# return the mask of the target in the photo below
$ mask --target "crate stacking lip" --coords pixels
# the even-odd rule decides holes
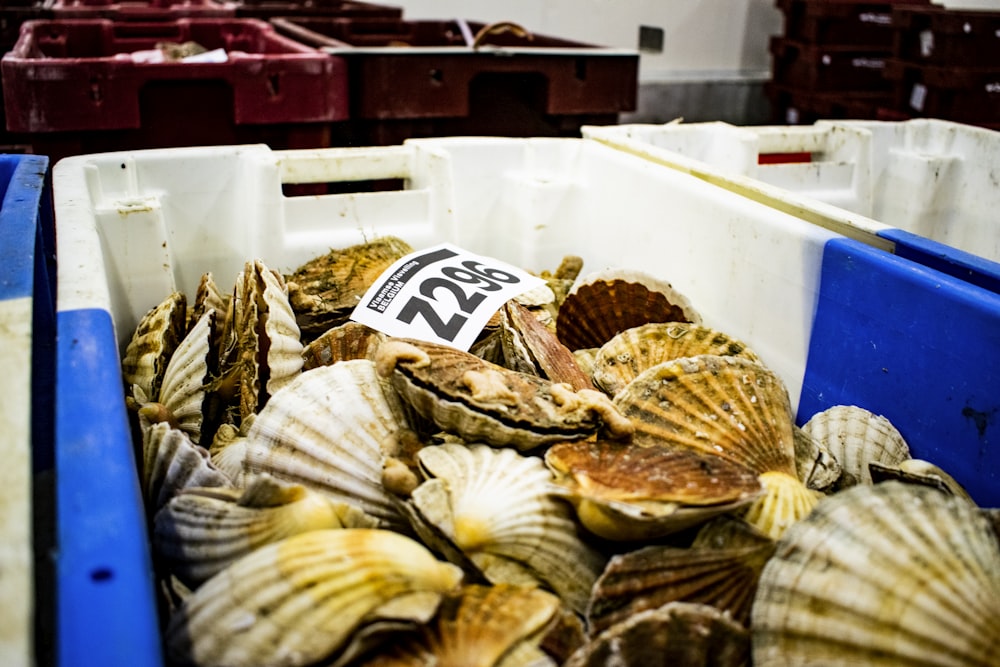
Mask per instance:
[[[162,664],[150,554],[120,374],[120,354],[140,316],[175,289],[191,292],[205,270],[221,281],[234,279],[246,260],[260,257],[273,270],[287,272],[314,256],[382,235],[397,235],[419,249],[444,241],[536,271],[556,266],[567,253],[581,256],[585,272],[618,266],[644,271],[669,281],[695,305],[707,324],[741,338],[785,381],[800,424],[819,408],[852,403],[886,416],[908,440],[912,455],[942,465],[985,507],[1000,503],[1000,459],[992,448],[1000,405],[1000,296],[739,195],[688,174],[588,139],[455,138],[412,140],[400,146],[273,151],[262,145],[181,148],[79,156],[63,160],[52,170],[59,262],[56,424],[59,516],[73,518],[60,523],[58,653],[101,666]],[[375,179],[403,179],[401,190],[291,197],[282,194],[281,183],[343,183]]]
[[[893,43],[893,8],[900,3],[912,4],[929,3],[929,0],[776,0],[776,5],[783,15],[784,23],[784,36],[788,39],[820,45],[851,45],[868,47],[891,48]]]
[[[132,0],[118,2],[111,0],[54,0],[51,6],[53,17],[57,19],[84,18],[106,18],[116,20],[167,20],[183,18],[232,18],[236,16],[237,3],[220,0]]]
[[[346,69],[342,61],[275,33],[268,23],[251,19],[190,19],[150,22],[118,22],[105,19],[72,19],[25,22],[16,47],[2,58],[3,86],[8,129],[14,132],[43,133],[77,130],[110,130],[141,127],[140,92],[151,83],[168,82],[181,85],[199,82],[222,82],[232,90],[232,110],[207,110],[229,114],[237,125],[251,125],[338,121],[348,117]],[[136,62],[129,54],[154,47],[161,42],[185,42],[191,40],[210,50],[225,49],[225,62]],[[167,110],[181,123],[196,110],[180,108]]]
[[[239,17],[267,19],[278,16],[330,16],[343,17],[399,19],[403,17],[403,8],[396,6],[350,0],[238,0],[236,12]]]

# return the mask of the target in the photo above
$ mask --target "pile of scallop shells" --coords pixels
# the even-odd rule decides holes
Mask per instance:
[[[348,320],[355,303],[382,271],[412,249],[400,239],[387,238],[321,255],[287,277],[253,260],[225,291],[207,273],[192,300],[177,292],[143,317],[122,359],[125,391],[142,447],[141,478],[164,613],[164,651],[170,664],[223,666],[374,665],[473,667],[636,665],[1000,665],[1000,560],[995,511],[978,508],[944,471],[910,456],[905,440],[886,419],[855,406],[835,406],[796,427],[784,384],[745,343],[704,325],[692,303],[661,280],[625,269],[583,275],[580,259],[571,257],[545,278],[548,286],[511,300],[492,318],[469,353],[415,340],[395,339]]]

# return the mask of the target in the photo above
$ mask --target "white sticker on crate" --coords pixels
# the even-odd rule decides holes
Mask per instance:
[[[912,88],[909,101],[910,107],[918,111],[923,111],[927,93],[927,88],[923,84],[915,83]]]
[[[447,345],[468,351],[489,319],[508,299],[545,284],[543,280],[519,268],[493,258],[474,254],[456,246],[445,243],[407,255],[389,267],[369,289],[353,312],[351,319],[392,336],[406,337]]]

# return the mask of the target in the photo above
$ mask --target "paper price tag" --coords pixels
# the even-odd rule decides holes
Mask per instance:
[[[507,300],[543,284],[543,280],[523,270],[493,258],[477,255],[450,244],[442,244],[406,256],[395,263],[381,275],[369,289],[351,315],[351,319],[391,336],[406,337],[448,345],[467,352],[489,319]]]

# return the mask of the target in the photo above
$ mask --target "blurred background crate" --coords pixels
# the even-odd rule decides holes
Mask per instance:
[[[376,18],[399,19],[404,15],[401,7],[352,0],[237,0],[237,17],[268,19],[278,16],[326,16],[346,18]]]

